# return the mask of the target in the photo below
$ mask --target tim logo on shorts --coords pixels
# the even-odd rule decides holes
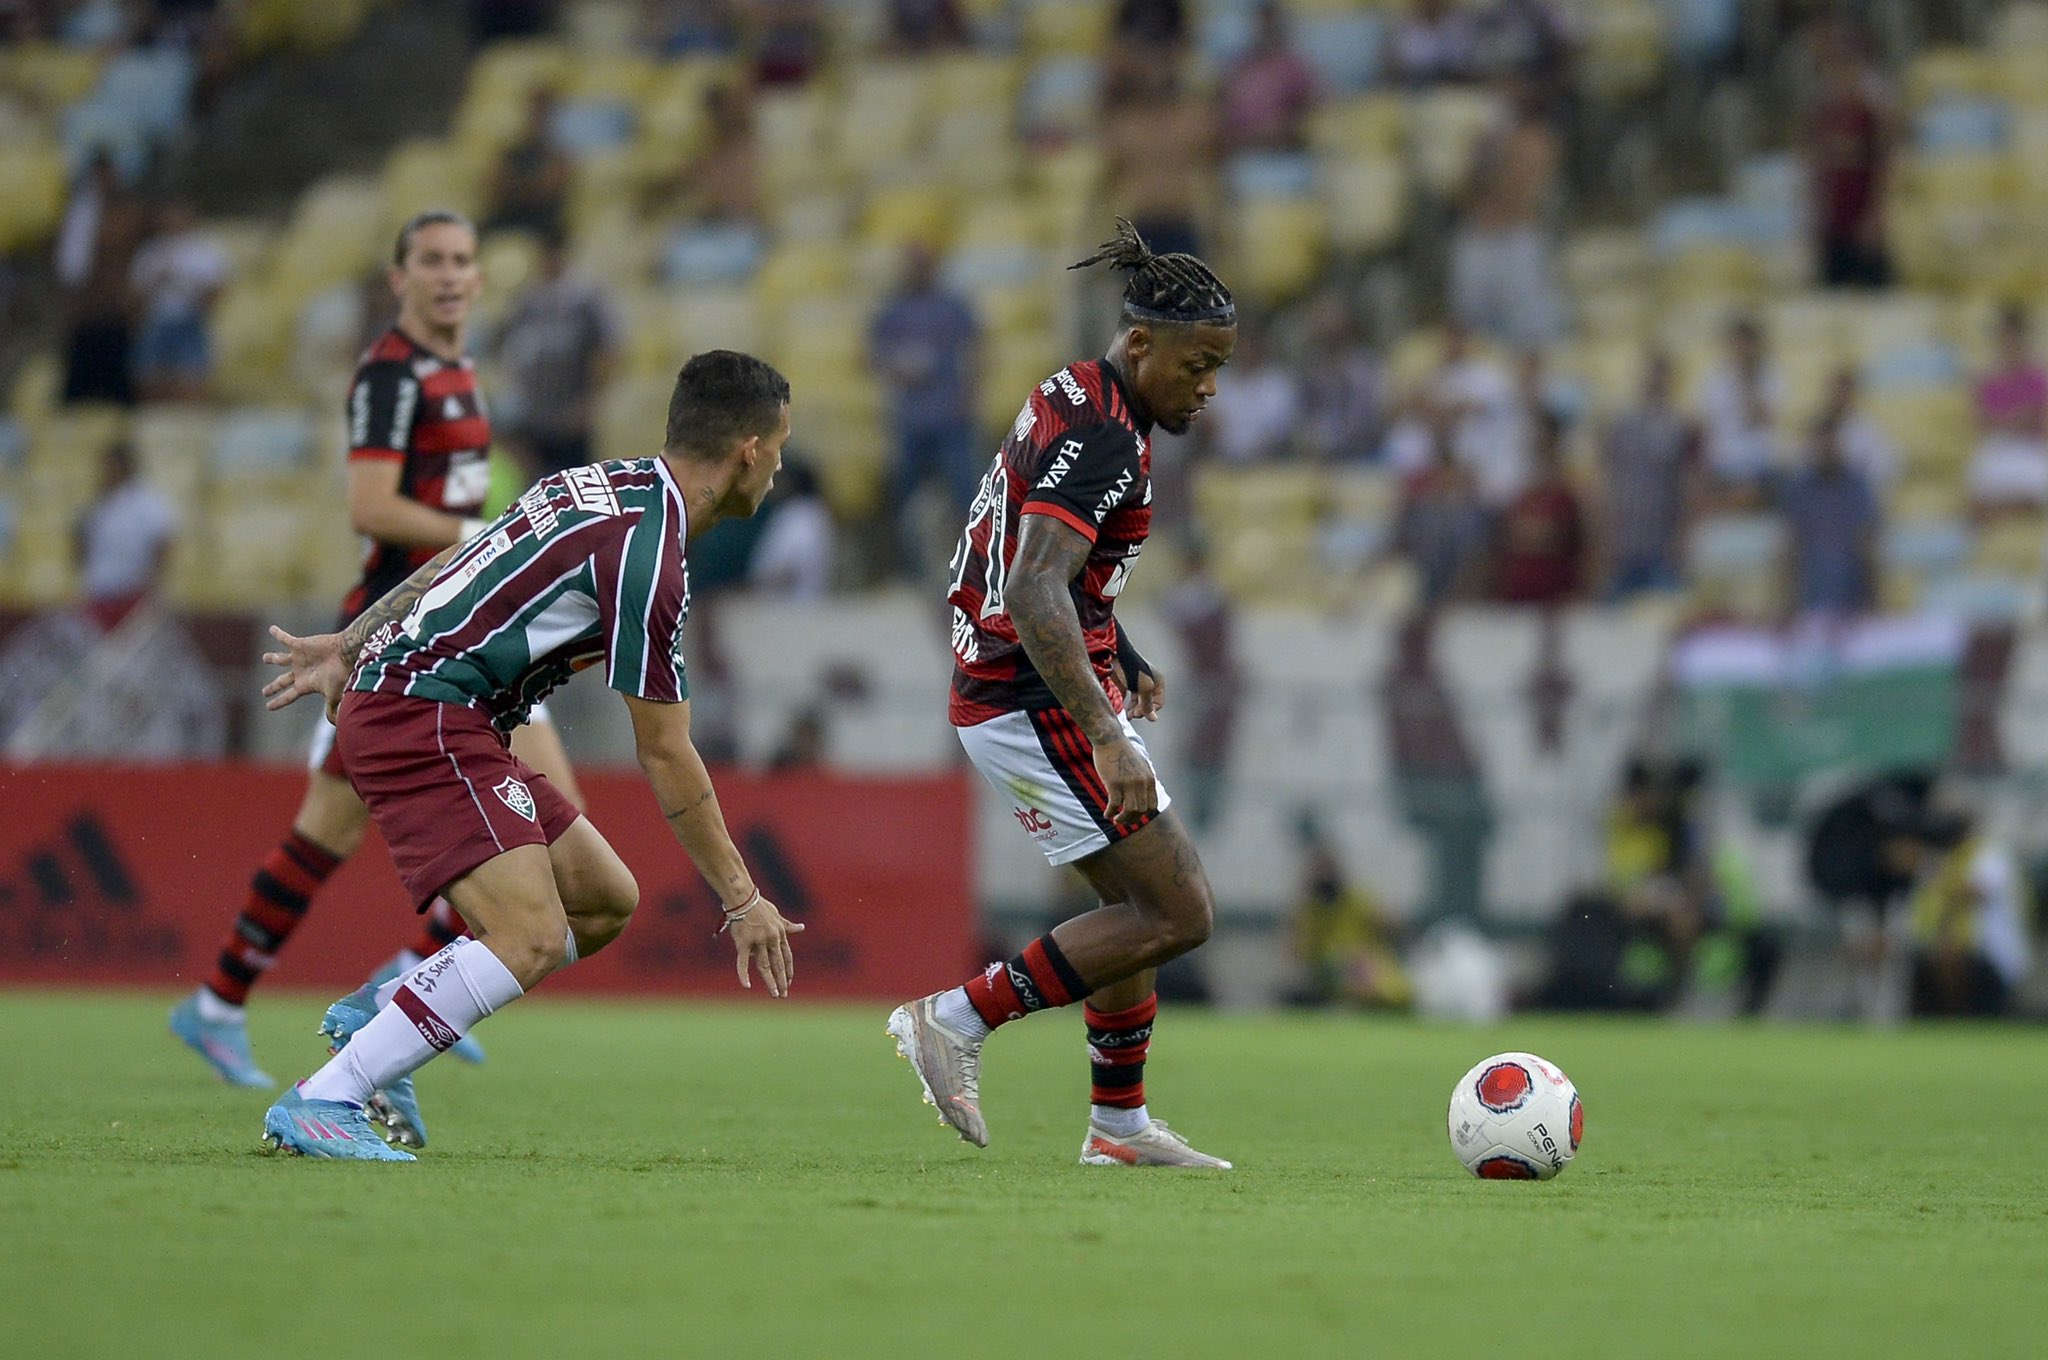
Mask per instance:
[[[529,822],[536,822],[536,805],[529,789],[523,782],[509,776],[492,790],[506,806]]]

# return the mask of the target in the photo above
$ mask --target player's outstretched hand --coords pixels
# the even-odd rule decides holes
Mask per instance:
[[[751,988],[750,965],[758,971],[773,997],[786,997],[793,981],[794,967],[789,935],[805,930],[804,924],[788,921],[768,899],[761,896],[744,915],[730,925],[730,931],[736,951],[738,976],[743,987]]]
[[[1126,716],[1155,722],[1166,701],[1166,686],[1164,676],[1155,671],[1140,670],[1133,684],[1126,688]]]
[[[1113,742],[1094,747],[1093,762],[1107,792],[1107,814],[1120,825],[1132,825],[1158,810],[1158,784],[1152,765],[1129,738],[1120,738]]]
[[[349,669],[344,657],[339,634],[329,633],[299,638],[274,625],[268,631],[285,650],[264,653],[263,662],[284,669],[263,688],[267,710],[280,711],[302,697],[318,695],[324,699],[328,719],[334,720]]]

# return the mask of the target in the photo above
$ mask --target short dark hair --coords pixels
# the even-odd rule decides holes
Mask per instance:
[[[396,266],[403,267],[417,233],[424,228],[435,225],[450,224],[467,228],[474,237],[478,232],[473,222],[461,213],[448,209],[429,209],[416,214],[401,227],[395,239],[393,261]]]
[[[768,363],[751,355],[728,350],[713,350],[693,356],[679,371],[668,410],[664,448],[712,458],[722,455],[734,440],[773,431],[790,396],[789,381]]]
[[[1115,220],[1116,235],[1094,255],[1069,267],[1077,270],[1101,263],[1130,272],[1123,294],[1122,324],[1171,323],[1235,326],[1237,317],[1231,292],[1200,258],[1183,252],[1154,255],[1130,220],[1120,217]]]

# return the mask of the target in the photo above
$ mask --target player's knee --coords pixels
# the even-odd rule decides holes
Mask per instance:
[[[1184,953],[1205,943],[1213,934],[1215,904],[1205,882],[1182,894],[1168,920],[1168,943],[1174,954]]]

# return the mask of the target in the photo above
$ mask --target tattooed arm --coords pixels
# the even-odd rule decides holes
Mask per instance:
[[[451,544],[365,610],[341,632],[297,637],[274,625],[268,630],[285,651],[264,653],[264,663],[285,668],[263,688],[268,710],[277,711],[310,694],[323,696],[330,720],[336,715],[342,690],[368,640],[386,625],[400,622],[462,545]]]
[[[1028,514],[1021,516],[1019,541],[1008,579],[1006,608],[1031,665],[1094,746],[1094,764],[1108,792],[1108,813],[1119,822],[1131,822],[1157,810],[1158,790],[1153,768],[1128,737],[1090,663],[1070,584],[1081,571],[1091,546],[1086,536],[1049,514]]]

